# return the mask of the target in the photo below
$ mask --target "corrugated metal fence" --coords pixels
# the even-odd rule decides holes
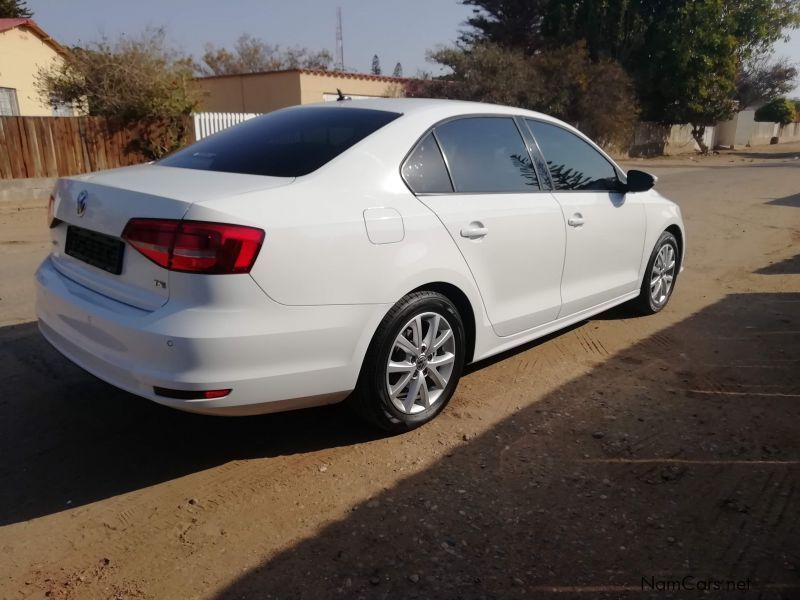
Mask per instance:
[[[260,113],[235,113],[213,112],[206,112],[204,113],[196,113],[192,115],[194,123],[195,138],[198,140],[253,118],[260,116]]]

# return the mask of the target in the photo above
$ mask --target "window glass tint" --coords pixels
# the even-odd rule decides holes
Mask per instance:
[[[184,168],[270,176],[293,177],[311,173],[378,129],[397,118],[400,114],[386,111],[339,107],[310,107],[277,111],[251,120],[194,144],[160,161],[161,165]]]
[[[446,167],[438,146],[432,134],[428,134],[418,145],[403,165],[402,173],[405,180],[411,189],[416,193],[440,193],[453,191]]]
[[[556,190],[617,190],[618,180],[617,174],[610,162],[594,148],[576,135],[558,126],[531,120],[526,120],[545,158]]]
[[[512,118],[494,117],[466,118],[448,122],[436,127],[436,133],[449,166],[456,192],[480,193],[495,192],[527,192],[539,189],[537,176],[522,138]]]

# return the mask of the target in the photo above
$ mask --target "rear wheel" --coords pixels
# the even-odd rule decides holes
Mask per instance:
[[[407,431],[432,420],[446,405],[454,393],[463,369],[465,356],[465,335],[460,315],[454,305],[443,295],[433,292],[424,291],[411,293],[400,300],[383,319],[368,349],[355,392],[348,401],[357,413],[382,429],[392,432]]]
[[[635,301],[637,309],[644,314],[655,314],[664,308],[668,302],[674,289],[678,273],[679,257],[679,249],[676,237],[671,233],[665,230],[660,237],[656,244],[648,262],[639,296]]]

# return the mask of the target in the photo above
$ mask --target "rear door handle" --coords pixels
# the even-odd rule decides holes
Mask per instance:
[[[581,227],[584,223],[584,219],[581,213],[576,213],[568,219],[568,224],[573,227]]]
[[[482,238],[488,234],[488,229],[480,222],[474,221],[467,226],[461,229],[460,234],[462,237],[470,239],[478,239]]]

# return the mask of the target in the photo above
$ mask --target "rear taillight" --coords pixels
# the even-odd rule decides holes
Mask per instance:
[[[213,274],[249,273],[256,259],[264,239],[264,230],[237,225],[191,221],[152,219],[133,219],[128,222],[121,237],[143,255],[160,266],[173,271]]]

